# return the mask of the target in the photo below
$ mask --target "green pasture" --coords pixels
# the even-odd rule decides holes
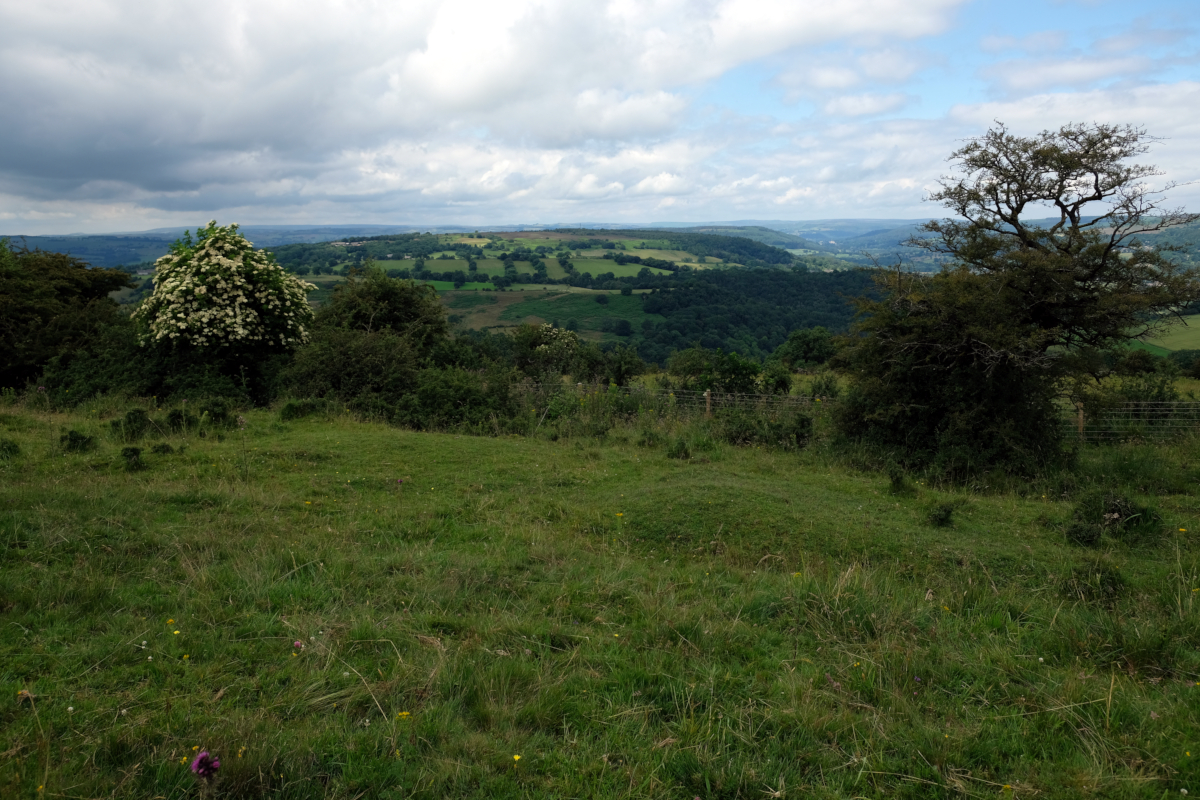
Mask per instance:
[[[558,320],[560,325],[565,325],[569,319],[576,319],[581,331],[599,331],[603,319],[628,319],[636,331],[640,331],[642,321],[647,319],[658,321],[665,319],[662,315],[646,313],[643,309],[641,297],[637,295],[623,296],[619,294],[608,294],[608,303],[603,305],[595,301],[600,292],[566,293],[536,296],[508,306],[500,315],[501,320],[521,320],[531,316],[547,321]]]
[[[619,264],[611,260],[600,258],[574,258],[572,262],[576,271],[581,274],[587,272],[594,276],[611,272],[616,277],[635,277],[645,266],[635,263]],[[657,275],[670,274],[670,271],[654,268],[650,268],[651,273]]]
[[[1183,318],[1184,324],[1173,326],[1166,335],[1158,339],[1150,340],[1150,343],[1169,351],[1179,350],[1200,349],[1200,315],[1190,315]]]
[[[606,431],[550,438],[531,416],[527,436],[476,437],[403,431],[329,412],[286,423],[271,410],[245,411],[246,428],[157,428],[136,444],[116,439],[108,422],[136,404],[107,401],[68,416],[37,409],[35,400],[0,413],[0,611],[1,793],[4,797],[543,798],[1160,798],[1200,791],[1200,564],[1194,532],[1200,523],[1196,441],[1084,450],[1073,479],[989,492],[911,485],[893,494],[885,476],[848,467],[818,440],[801,452],[732,447],[715,441],[705,428],[640,417]],[[1087,550],[1063,536],[1076,490],[1103,480],[1155,505],[1163,520],[1160,535]],[[200,749],[220,756],[219,781],[201,787],[187,766]],[[69,429],[94,439],[90,450],[68,453],[59,439]],[[667,458],[672,436],[690,442],[691,459]],[[122,448],[141,447],[143,467],[130,472]],[[951,508],[947,525],[934,525],[931,510]]]

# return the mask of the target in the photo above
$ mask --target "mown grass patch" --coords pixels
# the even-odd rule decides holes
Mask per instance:
[[[935,490],[919,484],[895,495],[886,476],[847,470],[820,445],[793,453],[708,443],[684,459],[668,458],[665,446],[636,446],[636,429],[615,429],[602,439],[477,438],[396,430],[327,412],[284,423],[272,412],[249,412],[247,430],[149,436],[144,470],[127,472],[109,422],[129,409],[100,403],[70,417],[10,408],[0,426],[19,452],[0,464],[0,673],[7,695],[0,708],[5,750],[0,785],[8,796],[191,796],[198,790],[188,766],[198,747],[221,756],[218,797],[948,797],[997,795],[1007,783],[1018,797],[1156,797],[1199,788],[1200,566],[1193,533],[1200,508],[1194,491],[1152,498],[1166,528],[1154,542],[1083,549],[1067,539],[1073,496]],[[89,452],[64,453],[58,437],[68,428],[97,438]],[[953,502],[950,525],[929,525],[928,508]],[[1195,443],[1181,443],[1162,458],[1195,461]],[[1095,475],[1111,452],[1087,451]]]

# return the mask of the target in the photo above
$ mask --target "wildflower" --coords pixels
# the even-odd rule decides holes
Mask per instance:
[[[1044,658],[1040,657],[1038,659],[1039,663],[1044,663]]]
[[[179,630],[175,630],[174,633],[175,635],[179,635],[180,633],[180,631]]]
[[[293,646],[298,649],[304,647],[304,645],[301,641],[297,640],[295,640]]]
[[[183,659],[186,660],[190,657],[188,656],[190,655],[186,654],[184,656],[183,654]]]
[[[220,767],[220,763],[217,757],[211,754],[207,751],[203,751],[198,754],[196,758],[192,763],[191,770],[200,778],[207,781],[211,781],[215,776]]]
[[[152,661],[153,659],[153,657],[152,656],[148,656],[147,659],[148,661]]]
[[[176,620],[172,619],[168,619],[167,622],[167,624],[171,624]]]
[[[72,713],[74,712],[74,708],[71,706],[70,705],[67,709],[68,713]]]
[[[619,517],[623,517],[623,513],[617,513],[616,516]]]
[[[513,758],[514,762],[520,761],[521,757],[522,756],[518,755],[514,755]]]
[[[410,716],[410,712],[404,711],[397,713],[397,718],[405,718]]]

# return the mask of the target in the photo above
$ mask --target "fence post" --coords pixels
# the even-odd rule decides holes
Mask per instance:
[[[1084,437],[1085,418],[1083,405],[1078,403],[1077,408],[1078,413],[1077,420],[1077,426],[1079,438],[1082,444]]]
[[[712,405],[711,390],[706,390],[704,393],[706,404],[706,410],[705,414],[706,418],[711,418],[712,410]]]

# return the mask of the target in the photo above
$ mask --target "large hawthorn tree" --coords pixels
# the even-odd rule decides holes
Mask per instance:
[[[909,274],[900,269],[879,272],[880,298],[857,301],[862,317],[840,360],[853,385],[838,415],[842,431],[890,451],[897,460],[960,475],[999,467],[1024,473],[1053,461],[1062,455],[1062,432],[1055,403],[1067,380],[1101,352],[1123,346],[1132,337],[1150,337],[1177,320],[1180,308],[1200,298],[1200,274],[1169,247],[1155,244],[1155,233],[1200,219],[1200,215],[1163,207],[1163,196],[1174,184],[1152,189],[1147,181],[1162,174],[1156,167],[1129,162],[1156,141],[1138,126],[1102,124],[1070,125],[1029,137],[1016,136],[1000,123],[949,156],[957,173],[943,178],[929,199],[944,204],[956,217],[928,223],[906,244],[950,257],[945,267],[932,277]]]

